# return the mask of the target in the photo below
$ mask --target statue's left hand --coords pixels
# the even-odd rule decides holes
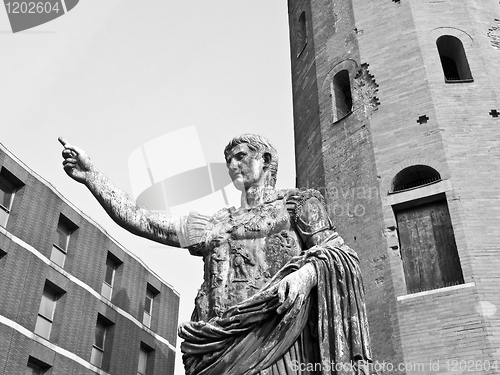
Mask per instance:
[[[316,270],[312,264],[308,263],[296,271],[283,278],[278,285],[278,297],[281,304],[277,311],[278,315],[286,311],[291,307],[296,310],[299,310],[308,296],[312,288],[316,285],[317,281]]]

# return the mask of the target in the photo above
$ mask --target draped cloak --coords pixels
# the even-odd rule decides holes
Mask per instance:
[[[371,361],[371,353],[363,287],[358,258],[355,252],[347,246],[331,227],[315,231],[327,231],[328,237],[320,243],[302,251],[300,255],[291,258],[258,292],[206,321],[192,321],[179,326],[179,336],[185,340],[181,345],[186,375],[253,375],[328,374],[349,375],[357,373],[353,365]],[[280,305],[277,293],[278,283],[288,275],[296,271],[306,263],[311,263],[316,271],[317,283],[302,306],[291,306],[285,313],[277,314],[276,310]],[[285,194],[284,199],[294,221],[306,212],[319,212],[303,209],[307,204],[322,205],[320,213],[325,214],[324,203],[318,199],[318,193],[309,191],[305,193],[294,190]],[[302,247],[307,247],[307,243],[302,243]]]

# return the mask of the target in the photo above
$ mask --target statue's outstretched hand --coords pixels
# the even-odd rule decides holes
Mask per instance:
[[[291,315],[294,316],[301,308],[313,287],[316,286],[317,280],[316,272],[314,266],[308,263],[296,271],[288,275],[279,282],[278,287],[278,297],[281,304],[277,311],[278,314],[282,314],[290,308],[298,311],[293,311]]]
[[[88,173],[91,171],[92,163],[85,151],[75,146],[70,145],[66,140],[59,136],[58,141],[62,144],[64,148],[62,152],[63,162],[62,162],[65,172],[72,178],[77,181],[84,184],[87,180]]]

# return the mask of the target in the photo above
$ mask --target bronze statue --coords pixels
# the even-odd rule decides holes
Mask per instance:
[[[178,218],[139,207],[133,199],[117,188],[97,170],[84,151],[60,139],[63,146],[64,169],[70,177],[86,185],[107,212],[119,225],[133,233],[164,244],[187,248],[192,255],[204,257],[204,281],[198,292],[191,321],[179,326],[179,334],[184,340],[181,346],[187,375],[215,375],[356,374],[363,362],[371,360],[363,287],[356,253],[345,244],[332,225],[322,196],[315,190],[275,189],[278,160],[276,151],[266,139],[256,135],[246,134],[232,139],[224,151],[229,174],[234,184],[241,192],[241,208],[224,208],[210,217],[194,213]]]

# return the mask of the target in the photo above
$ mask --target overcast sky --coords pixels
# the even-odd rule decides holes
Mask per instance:
[[[116,184],[131,193],[128,159],[132,152],[142,145],[167,133],[190,126],[196,127],[207,162],[223,162],[223,148],[232,136],[249,132],[265,135],[276,147],[280,155],[279,187],[293,187],[295,182],[288,26],[286,1],[268,0],[194,0],[176,1],[84,0],[65,15],[51,22],[21,33],[12,34],[6,12],[0,11],[0,43],[2,54],[0,61],[1,135],[0,142],[37,173],[50,182],[69,200],[103,226],[114,238],[145,261],[147,265],[181,294],[180,322],[189,320],[196,291],[202,281],[202,262],[182,250],[159,246],[128,234],[111,221],[86,189],[69,179],[62,170],[58,136],[63,136],[70,142],[86,150],[96,165]],[[181,163],[186,156],[181,154],[174,160],[165,160],[165,165]],[[177,355],[176,375],[183,374],[179,351]]]

